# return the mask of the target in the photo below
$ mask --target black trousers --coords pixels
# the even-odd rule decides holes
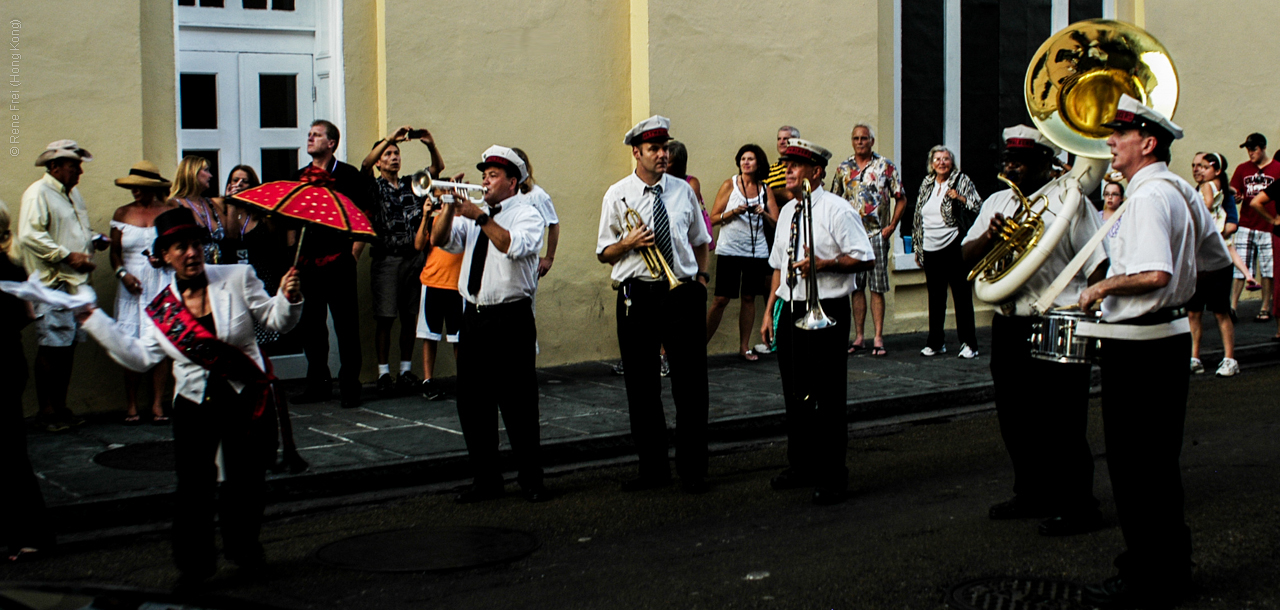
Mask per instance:
[[[26,546],[45,550],[54,541],[41,491],[29,459],[23,408],[21,397],[27,383],[28,369],[21,343],[16,339],[4,347],[2,353],[10,354],[6,360],[9,364],[0,368],[0,438],[0,490],[4,490],[4,499],[0,503],[0,544],[6,544],[12,553]]]
[[[1184,497],[1180,466],[1190,373],[1186,362],[1190,347],[1189,333],[1157,340],[1139,341],[1103,339],[1101,347],[1102,403],[1108,466],[1120,525],[1127,548],[1114,562],[1123,578],[1142,589],[1173,591],[1181,589],[1191,578],[1191,535],[1184,516]]]
[[[705,320],[707,289],[700,282],[685,282],[670,291],[666,283],[631,280],[619,287],[617,302],[618,338],[624,369],[632,436],[638,453],[641,478],[662,479],[670,477],[666,422],[661,398],[660,349],[665,347],[669,363],[673,398],[676,410],[676,472],[683,481],[703,480],[707,472],[708,383]],[[625,305],[629,294],[631,306]]]
[[[949,245],[938,251],[925,251],[922,258],[926,279],[929,327],[927,346],[937,350],[945,344],[944,326],[947,307],[947,292],[949,288],[954,304],[956,324],[959,340],[975,350],[977,345],[974,313],[971,287],[967,280],[967,275],[971,267],[964,262],[961,251],[962,236],[957,236]]]
[[[1091,365],[1087,364],[1062,364],[1031,358],[1028,338],[1035,318],[997,315],[993,318],[990,368],[995,389],[995,400],[1000,431],[1014,468],[1014,492],[1019,501],[1042,507],[1057,515],[1076,514],[1096,509],[1098,503],[1093,494],[1094,462],[1086,436]]]
[[[502,487],[502,471],[498,459],[498,416],[501,412],[518,471],[518,480],[522,488],[530,489],[542,486],[543,476],[540,458],[539,399],[535,367],[536,349],[536,327],[530,298],[479,310],[468,302],[459,336],[457,364],[457,402],[461,426],[473,469],[476,487]]]
[[[805,302],[784,303],[776,332],[777,357],[783,385],[788,441],[788,462],[792,470],[813,480],[817,487],[842,491],[847,488],[848,471],[846,464],[848,437],[846,412],[848,387],[847,340],[850,323],[850,301],[847,297],[820,301],[825,314],[837,321],[834,326],[818,330],[800,330],[793,323],[802,317],[807,309]]]
[[[362,365],[357,295],[356,264],[353,257],[344,253],[339,259],[322,267],[306,267],[302,277],[305,289],[305,301],[297,332],[303,333],[304,351],[308,362],[307,381],[308,389],[329,388],[330,372],[328,368],[329,336],[326,319],[331,312],[340,356],[339,386],[343,398],[359,398],[361,384],[359,376]]]
[[[243,564],[261,561],[263,552],[259,537],[265,502],[265,471],[276,459],[277,428],[274,408],[269,406],[259,419],[252,420],[253,401],[251,396],[238,394],[224,381],[210,381],[201,405],[178,396],[172,412],[177,482],[172,540],[175,565],[184,574],[207,576],[216,571],[215,510],[222,533],[224,553],[227,559]],[[221,445],[225,480],[219,486],[215,458]]]

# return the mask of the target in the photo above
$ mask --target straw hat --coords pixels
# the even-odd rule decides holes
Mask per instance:
[[[115,184],[120,187],[128,189],[137,188],[170,188],[171,182],[161,176],[156,165],[146,160],[138,161],[131,169],[126,176],[115,179]]]

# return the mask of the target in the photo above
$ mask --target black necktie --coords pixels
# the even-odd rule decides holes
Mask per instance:
[[[658,184],[645,189],[653,194],[653,228],[656,244],[668,264],[674,271],[675,265],[672,248],[669,220],[661,195],[663,190],[662,185]]]
[[[468,293],[477,298],[481,287],[482,277],[490,241],[482,227],[476,227],[481,230],[473,249],[468,281]],[[497,215],[501,210],[501,205],[494,205],[489,208],[490,222],[492,222],[492,217]]]

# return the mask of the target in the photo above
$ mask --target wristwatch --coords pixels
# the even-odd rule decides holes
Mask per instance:
[[[695,275],[695,279],[700,277],[705,279],[709,282],[711,278],[710,274],[705,271],[698,271]]]
[[[116,268],[115,272],[115,276],[118,280],[124,278],[128,273],[125,267],[121,266]]]
[[[488,223],[490,219],[490,215],[487,213],[481,213],[475,220],[477,226],[482,227]]]

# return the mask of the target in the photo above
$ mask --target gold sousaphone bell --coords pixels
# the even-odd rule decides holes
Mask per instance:
[[[1096,187],[1111,155],[1105,140],[1113,131],[1102,126],[1114,118],[1121,94],[1127,94],[1169,117],[1175,113],[1178,96],[1178,75],[1167,50],[1152,35],[1133,25],[1111,20],[1095,19],[1073,23],[1044,42],[1034,56],[1026,74],[1024,94],[1030,116],[1042,135],[1079,158],[1072,173],[1048,184],[1029,199],[1010,184],[1021,204],[1020,210],[1008,219],[996,245],[968,274],[979,299],[992,303],[1006,302],[1036,272],[1065,233],[1079,201]],[[1046,229],[1042,216],[1052,197],[1063,197],[1064,204],[1053,225]],[[1078,183],[1079,197],[1066,196]]]

